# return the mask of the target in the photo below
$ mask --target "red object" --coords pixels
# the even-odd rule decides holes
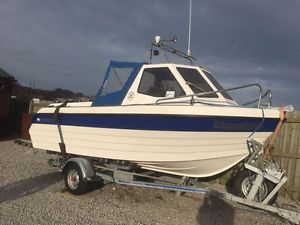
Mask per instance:
[[[29,128],[31,124],[32,118],[33,115],[31,114],[24,114],[22,117],[21,135],[21,138],[27,140],[31,140],[29,132]]]
[[[0,81],[0,135],[3,134],[7,134],[9,133],[8,124],[9,113],[10,99],[11,92],[12,86],[10,83]]]

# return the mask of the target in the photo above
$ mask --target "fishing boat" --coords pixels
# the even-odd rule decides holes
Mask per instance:
[[[111,61],[108,67],[101,86],[93,101],[77,103],[68,102],[57,104],[53,104],[40,110],[33,118],[30,133],[33,147],[55,152],[63,152],[68,154],[103,159],[130,162],[143,169],[189,177],[207,177],[219,174],[232,167],[248,156],[247,141],[250,137],[260,142],[265,142],[275,129],[280,119],[280,108],[272,107],[269,100],[266,105],[262,103],[263,97],[271,97],[269,90],[264,95],[259,84],[246,85],[225,90],[209,71],[200,66],[189,63],[192,65],[170,63],[156,64],[151,63],[152,56],[159,54],[155,48],[173,53],[193,62],[193,57],[170,47],[161,37],[156,37],[151,50],[150,63],[140,63]],[[255,87],[259,89],[255,107],[247,107],[239,104],[230,96],[229,91],[248,88]]]

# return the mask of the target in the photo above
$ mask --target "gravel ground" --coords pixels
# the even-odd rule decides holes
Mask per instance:
[[[144,225],[169,224],[181,224],[215,225],[219,224],[226,225],[278,224],[290,224],[286,221],[266,212],[252,209],[224,201],[214,196],[203,196],[190,193],[180,197],[171,192],[161,190],[147,189],[110,184],[82,196],[74,196],[64,191],[64,184],[62,175],[56,169],[48,166],[47,161],[51,156],[42,151],[35,151],[29,148],[15,144],[13,140],[0,142],[0,225],[19,224],[25,225],[34,224],[128,224]]]

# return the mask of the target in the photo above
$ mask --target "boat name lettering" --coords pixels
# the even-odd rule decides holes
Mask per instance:
[[[245,122],[241,123],[235,122],[231,122],[215,121],[213,125],[213,128],[219,130],[219,129],[224,130],[228,130],[232,131],[233,130],[242,131],[247,130],[247,131],[251,130],[255,130],[257,128],[258,124],[256,123]]]

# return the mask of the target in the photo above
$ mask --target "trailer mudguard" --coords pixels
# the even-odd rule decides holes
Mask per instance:
[[[95,177],[96,175],[94,168],[92,164],[91,160],[90,160],[86,158],[76,157],[78,158],[70,158],[65,164],[62,171],[64,172],[67,167],[70,163],[74,163],[78,165],[82,172],[83,178],[86,179]]]

